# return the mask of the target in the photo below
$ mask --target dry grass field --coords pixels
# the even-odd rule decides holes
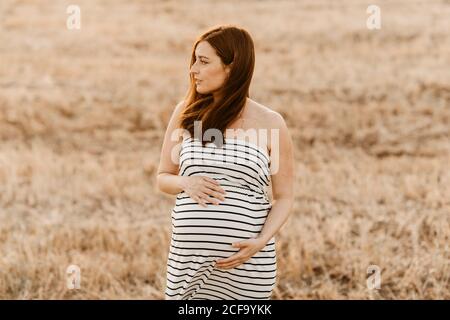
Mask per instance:
[[[450,299],[450,1],[375,1],[381,8],[381,30],[369,30],[366,26],[368,2],[359,0],[337,1],[240,1],[86,0],[66,1],[44,0],[1,0],[0,9],[0,299],[163,299],[167,256],[171,229],[170,212],[176,198],[157,191],[154,180],[163,136],[171,112],[188,88],[188,65],[194,39],[212,25],[238,24],[252,33],[256,50],[256,67],[251,89],[251,98],[283,114],[294,139],[296,168],[294,212],[277,237],[278,277],[273,299]],[[81,9],[81,30],[66,29],[67,5],[78,4]],[[81,268],[81,288],[67,289],[66,268],[73,264]],[[381,289],[369,289],[367,283],[369,265],[377,265],[381,272]]]

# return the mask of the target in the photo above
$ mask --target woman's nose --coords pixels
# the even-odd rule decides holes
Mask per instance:
[[[190,68],[190,73],[194,74],[197,73],[196,63],[194,63]]]

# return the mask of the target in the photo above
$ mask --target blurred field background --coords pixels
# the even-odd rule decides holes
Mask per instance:
[[[255,39],[256,67],[251,89],[251,98],[281,113],[290,127],[296,150],[295,210],[277,238],[278,280],[273,299],[450,299],[450,71],[450,1],[438,1],[221,1],[16,0],[0,1],[0,299],[163,299],[167,255],[170,238],[170,212],[176,198],[157,192],[154,182],[163,135],[173,108],[188,88],[188,67],[193,40],[212,25],[237,24],[247,29]],[[381,6],[381,30],[366,29],[366,7],[372,3]],[[66,7],[74,3],[81,7],[81,30],[66,29]],[[81,289],[71,290],[66,287],[66,268],[73,263],[81,268]],[[368,266],[377,264],[381,271],[381,289],[371,291],[366,285]]]

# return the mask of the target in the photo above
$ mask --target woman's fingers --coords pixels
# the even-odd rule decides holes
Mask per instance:
[[[224,201],[225,199],[224,195],[221,193],[207,187],[204,190],[203,188],[203,192],[207,193],[208,195],[213,197],[219,200]]]
[[[208,190],[204,191],[218,199],[224,201],[225,199],[224,195],[226,194],[225,190],[213,179],[211,179],[215,181],[215,183],[214,183],[207,181],[205,186],[207,189]]]
[[[214,191],[210,191],[210,195],[211,195],[218,199],[222,201],[226,200],[225,199],[224,195],[218,192]]]
[[[215,204],[219,204],[220,202],[216,199],[208,195],[208,190],[207,192],[203,192],[200,194],[200,198],[201,198],[205,205],[206,207],[206,203],[209,202]]]
[[[215,190],[219,191],[220,192],[225,193],[225,190],[221,187],[220,183],[216,181],[216,180],[206,176],[204,176],[204,182],[205,180],[207,186],[209,186]]]
[[[234,259],[231,261],[224,263],[216,262],[216,263],[215,267],[223,269],[229,269],[233,268],[242,264],[247,260],[245,259],[241,257],[241,258]]]
[[[218,186],[220,186],[220,185],[216,180],[206,176],[204,178],[205,180]]]
[[[220,202],[225,200],[225,191],[220,185],[217,181],[209,177],[203,176],[201,181],[201,183],[191,186],[192,188],[191,192],[193,195],[191,198],[199,204],[203,206],[203,207],[207,207],[207,203],[211,203],[219,206]]]
[[[211,196],[211,192],[214,192],[208,189],[204,192],[208,194],[205,198],[207,201],[217,205],[221,202],[218,199]]]
[[[193,200],[197,202],[199,204],[204,207],[207,207],[206,202],[200,195],[197,195],[193,197]]]
[[[224,194],[226,193],[224,189],[220,186],[218,186],[214,184],[208,182],[208,183],[205,185],[209,188],[216,191],[221,193]]]

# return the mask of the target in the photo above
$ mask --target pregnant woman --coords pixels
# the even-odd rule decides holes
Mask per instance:
[[[176,106],[170,119],[163,143],[157,177],[157,184],[160,191],[177,196],[172,213],[172,236],[168,255],[165,299],[270,299],[276,282],[277,270],[275,235],[286,221],[293,206],[293,185],[294,177],[293,144],[286,124],[281,115],[249,98],[249,88],[254,69],[255,59],[253,40],[246,30],[233,26],[222,26],[213,29],[200,36],[193,46],[190,68],[190,87],[184,100]],[[270,185],[272,189],[271,200],[267,189]]]

